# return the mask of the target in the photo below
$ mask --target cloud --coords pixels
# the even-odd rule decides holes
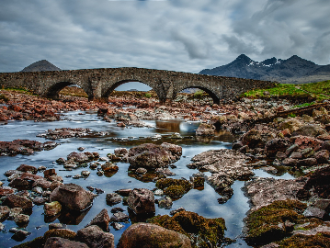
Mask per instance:
[[[138,67],[193,72],[198,72],[205,68],[210,68],[229,63],[243,52],[253,59],[260,61],[274,56],[283,59],[295,54],[318,63],[329,63],[329,44],[330,19],[328,15],[330,7],[326,0],[316,0],[312,2],[305,0],[290,0],[286,1],[274,0],[253,0],[249,1],[237,0],[213,0],[193,1],[183,0],[145,1],[73,0],[69,1],[63,0],[2,0],[0,12],[0,71],[18,71],[37,60],[46,59],[62,69],[69,69],[115,67]]]

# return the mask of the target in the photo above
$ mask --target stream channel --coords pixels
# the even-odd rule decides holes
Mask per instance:
[[[131,127],[125,128],[117,127],[115,122],[109,123],[100,119],[95,112],[88,112],[76,111],[63,114],[60,121],[54,122],[13,121],[5,125],[0,126],[0,141],[11,141],[17,139],[28,139],[46,143],[47,139],[35,137],[41,133],[45,133],[45,130],[65,127],[70,128],[89,128],[93,131],[101,132],[101,131],[110,133],[104,136],[92,136],[55,140],[60,144],[54,150],[36,152],[31,156],[19,155],[13,157],[5,156],[0,157],[0,180],[4,182],[4,186],[9,185],[4,172],[15,169],[23,163],[37,167],[45,165],[48,169],[55,168],[57,174],[63,177],[65,183],[73,183],[78,184],[84,188],[91,186],[104,190],[104,194],[99,194],[95,199],[92,207],[79,216],[61,215],[55,218],[46,218],[43,209],[43,205],[33,207],[29,223],[24,229],[32,233],[25,240],[19,241],[12,239],[13,233],[9,232],[10,228],[17,227],[13,220],[4,220],[5,229],[0,234],[0,247],[11,247],[43,235],[48,229],[48,223],[65,223],[70,230],[77,231],[84,227],[105,207],[111,216],[110,210],[114,207],[121,207],[128,216],[127,206],[121,203],[112,207],[106,204],[106,193],[112,193],[119,189],[132,188],[146,188],[151,190],[155,188],[155,181],[144,182],[133,177],[129,170],[129,163],[118,162],[119,171],[111,176],[97,176],[96,170],[92,170],[88,167],[80,167],[71,171],[65,171],[63,167],[55,162],[59,157],[65,157],[72,152],[77,151],[77,147],[84,147],[86,151],[99,153],[101,157],[105,157],[109,153],[113,153],[115,148],[124,147],[128,149],[143,143],[156,143],[169,142],[182,146],[182,158],[173,164],[177,167],[170,170],[177,174],[171,178],[188,178],[199,171],[186,168],[193,156],[205,151],[215,149],[231,149],[233,140],[230,136],[224,135],[210,139],[197,139],[194,135],[198,124],[194,123],[175,121],[143,121],[152,127]],[[237,241],[226,247],[249,247],[241,236],[244,225],[243,221],[249,208],[248,200],[241,188],[245,185],[243,181],[236,181],[233,186],[234,194],[230,200],[224,204],[219,204],[217,200],[219,196],[212,187],[205,182],[203,190],[192,189],[180,199],[174,201],[171,209],[158,208],[156,203],[156,215],[169,215],[170,211],[183,206],[187,211],[192,211],[207,218],[216,218],[221,217],[225,219],[227,229],[225,236]],[[287,172],[280,176],[275,176],[258,169],[254,171],[256,176],[289,179],[294,178]],[[130,220],[126,223],[120,223],[125,226],[118,231],[110,226],[110,232],[114,234],[116,245],[121,235],[131,224]],[[92,172],[87,178],[73,179],[72,176],[79,174],[84,170],[88,170]],[[170,139],[169,136],[175,132],[179,132],[184,139]],[[157,133],[164,137],[159,140],[150,139]],[[161,196],[155,196],[156,200]],[[37,173],[43,176],[41,172]]]

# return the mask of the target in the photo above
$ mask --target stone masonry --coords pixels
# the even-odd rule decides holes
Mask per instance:
[[[32,90],[37,94],[50,98],[57,98],[60,91],[66,86],[76,84],[80,86],[87,94],[90,100],[104,98],[108,98],[112,91],[120,85],[125,83],[134,81],[143,83],[154,89],[158,96],[161,102],[174,99],[181,90],[188,88],[199,88],[207,92],[213,99],[216,104],[222,99],[233,99],[237,97],[242,93],[248,90],[259,88],[269,88],[274,87],[274,83],[265,81],[206,75],[172,71],[148,69],[130,67],[128,68],[113,68],[54,71],[32,72],[0,73],[0,87],[20,88],[21,87]]]

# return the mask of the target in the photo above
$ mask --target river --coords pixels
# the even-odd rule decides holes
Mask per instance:
[[[84,227],[105,207],[110,214],[111,207],[106,204],[105,197],[107,193],[112,193],[116,190],[126,188],[140,188],[155,189],[154,181],[144,182],[131,176],[128,163],[118,162],[119,171],[111,176],[97,176],[96,170],[92,170],[88,167],[67,171],[60,165],[55,162],[60,157],[66,157],[70,152],[77,151],[77,147],[84,147],[86,151],[99,153],[101,157],[105,157],[109,153],[113,153],[115,148],[124,147],[128,149],[134,146],[144,143],[160,143],[165,141],[182,146],[182,158],[175,163],[176,168],[171,169],[176,175],[172,178],[188,178],[199,171],[187,168],[186,165],[190,163],[193,156],[207,150],[216,149],[231,149],[233,138],[229,135],[221,135],[217,138],[204,140],[195,138],[194,134],[198,124],[178,121],[145,121],[150,127],[144,127],[140,128],[134,127],[123,128],[117,127],[115,122],[109,123],[102,120],[93,112],[73,112],[63,113],[60,121],[54,122],[13,121],[5,125],[0,126],[0,141],[11,141],[15,139],[28,139],[43,142],[48,141],[43,138],[36,137],[39,133],[43,133],[48,129],[52,129],[64,127],[77,128],[89,128],[93,131],[109,133],[104,136],[99,135],[93,136],[56,140],[60,144],[53,150],[37,152],[31,156],[19,155],[12,157],[4,156],[0,157],[0,179],[8,186],[8,181],[3,172],[8,170],[15,169],[21,164],[28,164],[36,167],[43,166],[56,169],[57,174],[63,177],[65,183],[73,183],[78,184],[85,188],[91,186],[102,189],[104,193],[97,196],[91,208],[80,216],[64,215],[51,219],[44,216],[43,206],[34,206],[29,223],[25,229],[32,233],[23,241],[17,241],[11,238],[13,234],[8,230],[17,225],[11,220],[4,220],[5,230],[0,233],[0,247],[10,247],[43,235],[48,229],[48,224],[61,222],[67,224],[67,228],[76,231]],[[192,189],[180,199],[175,201],[171,209],[163,209],[156,207],[156,215],[168,214],[172,210],[183,206],[186,210],[195,212],[207,218],[216,218],[221,217],[225,219],[227,229],[225,236],[232,239],[236,239],[235,243],[229,245],[226,247],[249,247],[241,237],[244,224],[243,220],[249,208],[248,199],[241,189],[244,185],[244,181],[236,181],[233,186],[234,194],[230,200],[224,204],[220,205],[217,200],[220,196],[206,182],[203,190]],[[114,235],[116,245],[124,230],[131,225],[131,221],[124,223],[124,228],[117,231],[111,227],[111,231]],[[261,170],[254,170],[257,176],[291,179],[293,177],[286,173],[279,177],[268,174]],[[91,174],[86,178],[75,179],[71,176],[80,174],[82,170],[90,170]],[[181,139],[170,139],[169,136],[174,132],[178,132],[185,138]],[[160,134],[164,137],[158,141],[150,138],[156,134]],[[114,206],[123,208],[128,215],[127,207],[121,203]]]

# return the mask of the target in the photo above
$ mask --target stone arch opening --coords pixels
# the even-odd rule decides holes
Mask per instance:
[[[203,91],[208,94],[208,96],[212,98],[214,104],[219,104],[220,102],[220,98],[213,92],[209,89],[204,87],[198,86],[187,86],[189,87],[185,87],[179,90],[175,95],[175,97],[180,93],[184,91],[184,90],[191,89],[198,89]]]
[[[77,97],[86,97],[90,98],[88,94],[85,89],[83,89],[80,85],[70,82],[63,81],[55,84],[50,87],[49,88],[46,93],[46,97],[48,98],[57,99],[63,98],[60,96]]]
[[[116,96],[125,96],[125,94],[129,97],[144,98],[142,97],[151,98],[149,97],[158,98],[159,100],[159,96],[158,92],[154,90],[152,86],[147,83],[143,82],[139,80],[122,80],[117,82],[107,89],[103,95],[102,93],[102,98],[108,99],[109,97]],[[128,84],[132,85],[135,83],[134,86],[135,85],[141,88],[140,89],[136,89],[128,86],[130,85]],[[127,84],[127,85],[126,89],[124,89],[125,84]],[[127,93],[130,92],[130,94]],[[142,87],[145,86],[147,87]],[[116,90],[119,89],[121,90]],[[121,92],[123,93],[118,93]]]

